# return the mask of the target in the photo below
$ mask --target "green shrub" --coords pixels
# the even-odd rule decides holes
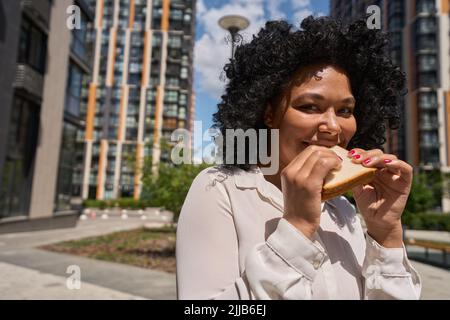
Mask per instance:
[[[428,213],[421,213],[407,214],[402,217],[402,221],[405,226],[410,229],[427,230],[446,231],[450,231],[450,214],[447,214],[430,212]]]
[[[205,164],[197,165],[181,164],[183,165],[174,165],[166,163],[160,163],[159,168],[159,173],[157,178],[151,174],[151,156],[146,161],[144,166],[143,181],[143,190],[141,200],[152,207],[162,207],[174,213],[174,221],[177,221],[181,209],[190,187],[194,179],[200,171],[210,166]]]
[[[106,202],[102,200],[88,199],[87,199],[83,201],[83,207],[88,208],[95,208],[104,209],[106,206]]]

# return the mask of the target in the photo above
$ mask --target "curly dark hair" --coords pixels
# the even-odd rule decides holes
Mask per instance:
[[[225,129],[267,129],[264,119],[265,110],[269,102],[282,92],[300,67],[316,63],[328,63],[344,69],[349,77],[353,94],[356,100],[354,114],[357,124],[357,131],[349,143],[350,148],[358,147],[365,149],[381,148],[386,140],[385,136],[386,124],[391,129],[398,129],[400,123],[399,98],[404,95],[405,75],[391,60],[386,50],[389,43],[388,34],[380,30],[367,28],[366,19],[360,19],[347,25],[331,17],[322,17],[316,18],[309,16],[303,20],[298,30],[294,31],[292,25],[285,21],[268,21],[265,25],[251,41],[237,47],[234,58],[224,66],[224,72],[229,80],[218,106],[218,110],[213,116],[214,126],[225,136]],[[248,171],[253,165],[247,164],[224,165],[230,169],[238,167]],[[224,164],[227,147],[223,144]]]

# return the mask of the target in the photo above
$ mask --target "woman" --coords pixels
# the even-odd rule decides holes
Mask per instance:
[[[367,29],[365,21],[358,21],[346,27],[333,19],[308,17],[302,22],[300,30],[296,31],[285,21],[269,21],[251,42],[237,48],[235,58],[224,67],[229,81],[214,118],[216,126],[225,134],[225,129],[279,129],[279,145],[270,148],[279,148],[279,170],[274,175],[262,175],[263,165],[242,164],[218,166],[204,170],[194,180],[181,212],[177,233],[177,284],[179,299],[418,299],[421,291],[420,277],[409,262],[402,239],[401,217],[410,191],[413,170],[410,165],[382,151],[386,123],[392,128],[397,128],[399,123],[398,98],[404,85],[404,76],[385,54],[386,37],[381,31]],[[378,169],[373,183],[353,189],[353,195],[368,230],[364,233],[354,206],[345,197],[341,196],[321,203],[321,190],[325,176],[332,170],[340,167],[341,159],[327,147],[338,145],[348,149],[353,162]]]

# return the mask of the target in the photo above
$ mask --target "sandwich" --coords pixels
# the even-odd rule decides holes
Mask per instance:
[[[333,151],[343,160],[342,165],[340,169],[331,171],[325,178],[322,190],[322,201],[325,201],[343,194],[355,187],[362,184],[369,184],[374,179],[376,168],[368,168],[360,164],[353,163],[350,158],[347,157],[348,151],[339,146],[335,146],[329,149]]]

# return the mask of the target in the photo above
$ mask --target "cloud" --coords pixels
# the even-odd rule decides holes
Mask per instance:
[[[266,21],[263,1],[253,1],[249,2],[242,0],[234,0],[229,3],[225,4],[220,7],[206,8],[202,13],[197,15],[198,23],[200,23],[204,31],[203,35],[196,41],[194,51],[194,67],[196,71],[195,77],[199,84],[200,90],[215,99],[219,99],[224,92],[225,82],[221,81],[220,77],[224,66],[228,61],[231,55],[231,49],[230,45],[226,40],[228,32],[222,29],[218,24],[218,20],[225,15],[238,14],[247,18],[250,22],[249,28],[241,32],[245,43],[250,41],[252,34],[257,33]],[[199,1],[198,7],[200,8],[204,5],[203,1]]]
[[[204,3],[204,0],[198,0],[197,2],[196,11],[197,19],[206,12],[206,7]]]
[[[288,19],[297,27],[306,16],[313,14],[311,0],[229,0],[213,7],[208,6],[208,1],[198,0],[197,5],[197,22],[200,26],[203,32],[195,43],[194,54],[195,82],[197,82],[198,94],[206,94],[211,98],[218,100],[224,92],[225,82],[220,80],[224,65],[228,62],[231,55],[231,50],[230,45],[225,39],[229,33],[218,26],[218,20],[225,15],[234,14],[238,14],[247,18],[250,22],[249,28],[241,32],[245,43],[252,40],[252,35],[257,33],[267,20]]]
[[[312,5],[311,0],[290,0],[290,4],[292,9],[294,13],[293,14],[294,23],[295,25],[299,25],[303,19],[310,15],[319,16],[325,16],[326,14],[322,12],[320,12],[316,13],[312,11]]]
[[[281,5],[286,1],[284,0],[268,0],[267,4],[267,8],[270,18],[274,20],[282,19],[286,19],[286,15],[285,13],[281,11]]]
[[[313,13],[310,9],[306,8],[300,10],[295,12],[293,16],[294,16],[294,20],[296,25],[299,25],[303,19],[310,15],[314,14]]]
[[[311,5],[311,1],[309,0],[291,0],[291,5],[293,9],[296,9],[308,7]]]

